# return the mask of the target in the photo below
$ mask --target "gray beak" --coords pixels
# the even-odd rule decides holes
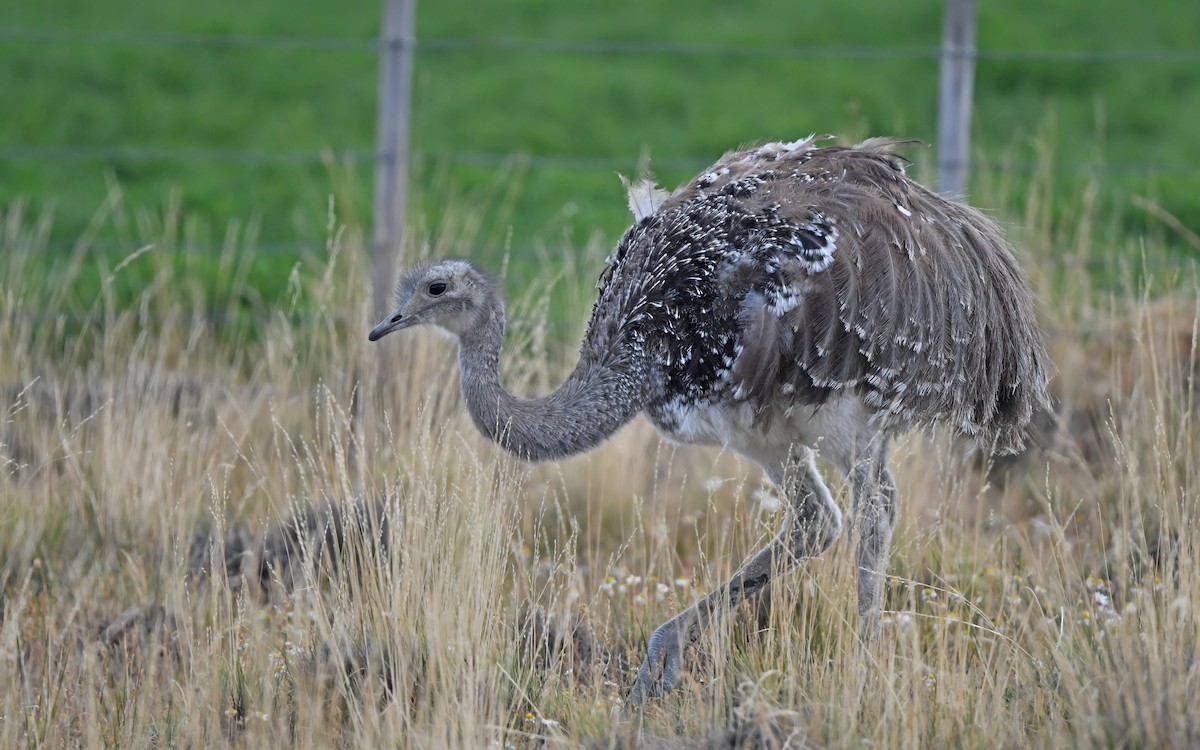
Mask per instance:
[[[368,336],[369,340],[373,342],[378,340],[390,332],[410,326],[412,321],[403,317],[401,313],[397,311],[391,314],[370,331]]]

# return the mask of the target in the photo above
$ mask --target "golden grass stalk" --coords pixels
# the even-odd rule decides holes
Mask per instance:
[[[731,455],[668,446],[638,421],[593,454],[546,466],[521,466],[478,437],[458,402],[453,352],[434,334],[413,334],[367,349],[367,261],[354,233],[332,232],[327,263],[295,270],[290,308],[258,307],[253,335],[210,319],[203,296],[164,263],[135,308],[79,306],[30,280],[48,235],[48,221],[14,208],[3,218],[0,306],[0,647],[0,746],[522,747],[663,744],[678,746],[1194,746],[1200,743],[1200,572],[1197,561],[1200,446],[1197,442],[1197,275],[1163,268],[1166,250],[1151,243],[1105,285],[1063,268],[1090,268],[1114,256],[1087,215],[1065,229],[1042,217],[1018,232],[1040,295],[1056,363],[1059,413],[1044,422],[1040,448],[1017,461],[987,467],[944,434],[909,436],[893,453],[902,500],[881,645],[865,662],[854,648],[852,559],[846,543],[775,584],[760,605],[747,605],[707,634],[682,689],[637,717],[623,707],[624,693],[652,628],[724,578],[779,526],[781,514],[755,469]],[[539,291],[519,301],[505,377],[519,390],[544,390],[571,362],[537,322]],[[602,249],[589,246],[562,281],[587,291]],[[153,260],[157,237],[146,236],[111,277]],[[234,237],[227,266],[246,251]]]

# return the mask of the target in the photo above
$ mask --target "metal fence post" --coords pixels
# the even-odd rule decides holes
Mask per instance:
[[[387,311],[394,277],[396,256],[404,241],[407,200],[407,188],[410,148],[413,55],[415,39],[415,0],[384,0],[380,56],[375,165],[374,196],[372,218],[372,296],[373,314],[378,315]]]
[[[976,17],[976,0],[947,0],[946,5],[940,63],[938,130],[938,190],[943,193],[965,195],[968,174],[970,143],[970,128],[975,57]]]

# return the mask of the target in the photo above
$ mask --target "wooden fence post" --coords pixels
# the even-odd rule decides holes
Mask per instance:
[[[372,217],[372,297],[373,315],[381,315],[388,311],[395,272],[396,257],[404,242],[408,190],[407,186],[410,155],[411,112],[416,0],[384,0],[383,19],[380,54],[373,212]]]
[[[940,67],[938,127],[938,190],[943,193],[965,195],[967,183],[970,149],[970,128],[975,58],[976,16],[976,0],[946,0]]]

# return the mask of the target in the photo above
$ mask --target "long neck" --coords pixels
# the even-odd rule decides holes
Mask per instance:
[[[584,353],[574,371],[558,389],[541,398],[523,399],[508,392],[500,383],[499,358],[504,332],[504,311],[501,302],[478,317],[474,329],[460,335],[460,363],[462,392],[475,425],[487,437],[521,458],[534,461],[553,460],[585,451],[599,444],[628,422],[647,405],[648,389],[636,368],[597,364],[600,358]]]

